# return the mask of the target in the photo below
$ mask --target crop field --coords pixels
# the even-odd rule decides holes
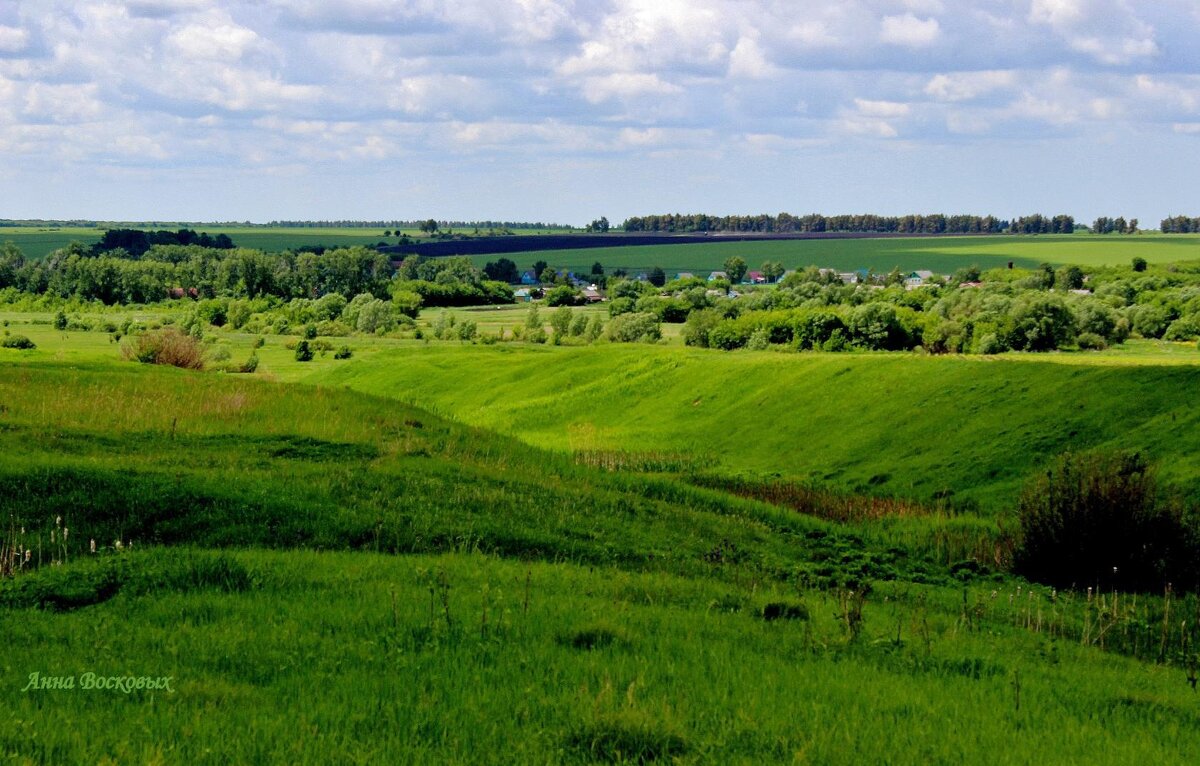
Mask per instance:
[[[1157,263],[1200,259],[1200,237],[1188,235],[1091,236],[1079,235],[899,238],[725,242],[568,250],[504,254],[524,270],[540,259],[555,267],[588,272],[597,261],[609,271],[619,268],[634,272],[660,266],[670,275],[687,270],[706,277],[708,272],[721,269],[726,257],[742,256],[753,270],[766,260],[775,261],[790,269],[813,265],[847,271],[863,269],[884,273],[896,268],[906,271],[924,269],[947,274],[974,264],[982,268],[1004,268],[1011,260],[1016,267],[1033,268],[1042,263],[1090,266],[1128,264],[1135,256]],[[473,256],[471,260],[480,266],[500,256]]]
[[[163,223],[155,226],[139,226],[139,228],[175,230],[186,227],[212,235],[227,234],[238,246],[270,252],[275,252],[307,246],[362,246],[373,247],[381,243],[396,244],[397,234],[384,238],[385,229],[331,228],[207,226],[202,224]],[[0,227],[0,244],[11,242],[21,249],[28,258],[41,258],[73,242],[78,242],[89,246],[99,240],[103,230],[101,227],[49,228],[25,227]],[[413,237],[422,236],[417,230],[412,229],[402,232]],[[535,234],[537,230],[514,230],[514,233]]]

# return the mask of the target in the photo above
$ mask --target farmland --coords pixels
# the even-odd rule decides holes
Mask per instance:
[[[766,260],[778,261],[790,269],[813,265],[847,271],[870,268],[882,274],[896,267],[904,271],[926,269],[947,274],[965,266],[976,265],[984,269],[1006,267],[1010,260],[1018,267],[1034,268],[1042,263],[1093,266],[1126,264],[1136,256],[1153,263],[1200,259],[1200,237],[1189,235],[1167,235],[1147,234],[1130,237],[1075,235],[837,239],[805,240],[775,240],[605,248],[505,254],[523,269],[541,259],[555,267],[587,272],[596,261],[607,269],[646,270],[656,265],[672,273],[686,271],[704,273],[721,268],[725,258],[738,255],[754,266]],[[480,266],[498,256],[476,255],[471,258]]]

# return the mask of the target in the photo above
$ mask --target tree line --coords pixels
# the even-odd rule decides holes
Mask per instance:
[[[1200,217],[1190,217],[1181,215],[1166,218],[1161,222],[1160,226],[1162,233],[1200,233]]]
[[[1011,233],[1034,234],[1069,234],[1075,231],[1075,219],[1068,215],[1045,216],[1037,214],[1006,220],[991,216],[929,214],[925,215],[884,216],[870,214],[829,216],[818,214],[798,216],[787,213],[774,214],[717,216],[704,214],[667,214],[630,217],[621,226],[627,232],[695,233],[714,232],[758,233],[885,233],[908,234],[994,234]]]

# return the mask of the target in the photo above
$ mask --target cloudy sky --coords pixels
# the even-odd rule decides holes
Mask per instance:
[[[2,0],[0,9],[0,217],[202,220],[457,218],[577,222],[652,212],[973,212],[1008,216],[1032,212],[1135,216],[1154,223],[1165,214],[1200,212],[1200,1],[1177,0],[225,0]]]

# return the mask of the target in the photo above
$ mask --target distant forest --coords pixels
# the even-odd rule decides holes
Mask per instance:
[[[630,217],[621,227],[628,232],[698,233],[704,232],[807,233],[838,232],[857,233],[938,234],[1071,234],[1076,229],[1075,219],[1068,215],[1045,216],[1038,214],[1017,218],[1010,221],[991,216],[929,214],[925,215],[883,216],[870,214],[825,216],[820,214],[797,216],[785,212],[777,215],[717,216],[702,214],[671,214]]]
[[[343,220],[305,221],[271,221],[266,226],[276,228],[322,228],[409,229],[419,229],[430,220],[434,220],[440,229],[513,229],[574,230],[574,226],[563,224],[536,222],[504,221],[454,221],[431,219],[415,220],[369,221]]]

